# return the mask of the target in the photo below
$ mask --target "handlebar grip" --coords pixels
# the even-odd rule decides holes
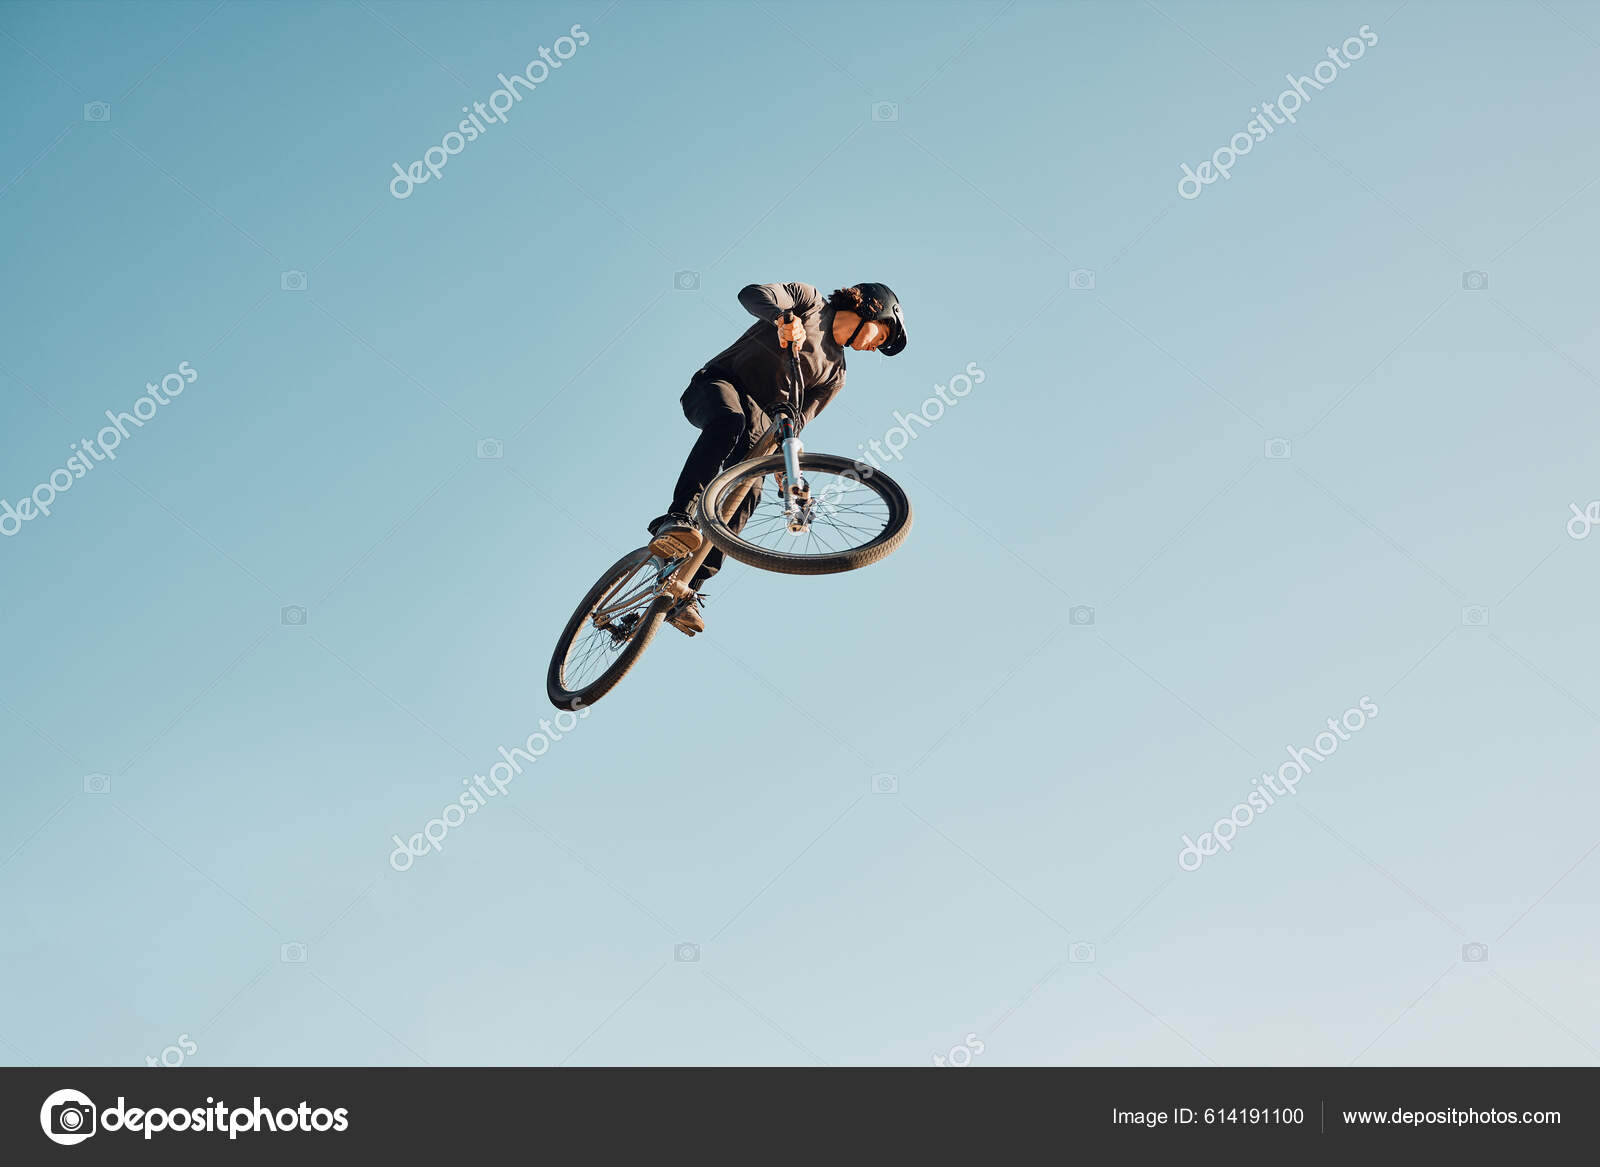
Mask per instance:
[[[793,405],[798,413],[802,408],[804,396],[802,385],[802,377],[799,366],[797,350],[799,346],[799,342],[790,342],[787,346],[788,366],[790,383],[789,392]],[[792,323],[795,319],[793,309],[784,309],[780,318],[783,323]]]

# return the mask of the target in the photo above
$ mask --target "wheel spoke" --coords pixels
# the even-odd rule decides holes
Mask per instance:
[[[869,481],[808,465],[805,475],[811,487],[812,513],[804,534],[789,531],[782,493],[763,491],[738,536],[740,542],[763,551],[798,558],[830,558],[870,544],[888,531],[894,512],[889,500]],[[764,481],[772,472],[768,469],[758,475],[752,472],[732,481],[726,488],[728,498],[756,477]]]
[[[594,684],[612,667],[618,655],[643,623],[644,615],[657,595],[658,562],[652,558],[620,572],[585,615],[569,643],[560,671],[561,685],[569,692],[579,692]],[[602,626],[595,625],[598,617]]]

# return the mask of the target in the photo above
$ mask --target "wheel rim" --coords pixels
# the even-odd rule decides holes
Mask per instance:
[[[736,537],[742,542],[766,552],[803,559],[832,557],[869,545],[888,533],[894,512],[888,500],[870,482],[855,472],[839,472],[812,466],[802,466],[812,499],[805,530],[798,534],[791,531],[784,501],[774,483],[769,490],[766,470],[753,470],[735,477],[723,491],[723,498],[735,493],[747,482],[755,481],[751,488],[761,492],[756,508]]]
[[[658,587],[664,568],[661,560],[649,556],[635,567],[622,569],[590,608],[570,640],[561,669],[561,684],[570,693],[580,692],[596,683],[615,665],[622,652],[645,622],[648,610],[659,594]]]

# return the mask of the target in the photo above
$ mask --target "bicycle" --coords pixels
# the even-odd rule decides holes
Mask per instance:
[[[855,570],[883,559],[903,543],[912,525],[912,507],[903,489],[881,471],[848,457],[806,452],[799,436],[804,426],[803,393],[794,343],[789,346],[789,400],[766,409],[774,421],[751,449],[749,458],[720,472],[701,493],[693,517],[703,536],[700,547],[688,557],[666,559],[653,555],[647,545],[625,555],[604,572],[576,608],[554,650],[547,676],[547,694],[554,705],[565,710],[590,705],[611,690],[631,669],[670,613],[696,597],[689,583],[714,545],[730,558],[753,567],[786,574],[819,575]],[[754,512],[737,534],[728,523],[752,489],[761,495]],[[777,489],[769,493],[764,486],[770,475]]]

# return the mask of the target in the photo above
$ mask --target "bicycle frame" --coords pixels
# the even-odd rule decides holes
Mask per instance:
[[[612,618],[635,607],[648,596],[657,594],[663,584],[658,571],[656,577],[653,581],[641,584],[619,596],[614,591],[602,599],[590,614],[590,622],[597,627],[604,629],[611,623]]]
[[[804,448],[798,435],[803,425],[803,380],[800,373],[797,350],[801,341],[788,346],[789,402],[777,404],[770,409],[775,422],[752,447],[745,460],[755,460],[769,456],[776,449],[781,448],[784,467],[779,483],[785,502],[785,513],[789,530],[797,534],[807,531],[811,517],[809,488],[801,472],[800,460]],[[689,583],[712,549],[710,539],[702,538],[701,547],[661,584],[662,594],[670,596],[676,604],[694,594]],[[748,483],[730,495],[722,515],[723,520],[730,519],[757,483]],[[794,321],[793,310],[785,310],[781,317],[785,323]]]
[[[752,447],[745,460],[751,461],[766,457],[781,447],[784,458],[784,490],[790,501],[802,507],[809,503],[809,491],[800,472],[800,458],[803,448],[791,406],[780,405],[772,408],[776,420]],[[678,602],[693,594],[689,582],[708,556],[713,546],[709,539],[702,539],[701,546],[660,585],[661,593]],[[748,483],[730,494],[723,510],[723,519],[730,519],[756,484]]]

